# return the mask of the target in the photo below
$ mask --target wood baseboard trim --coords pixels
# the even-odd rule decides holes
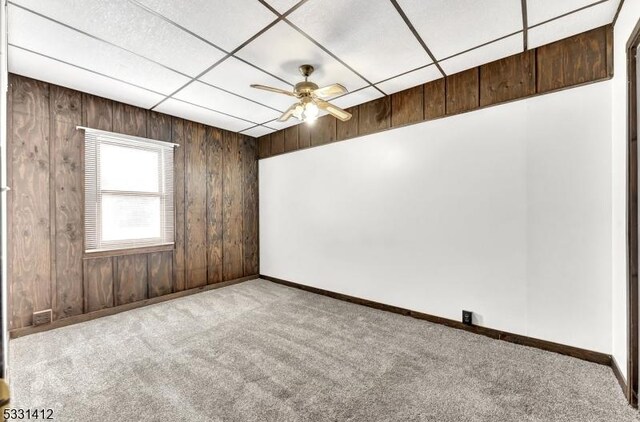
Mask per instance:
[[[628,389],[626,381],[619,366],[618,366],[617,362],[614,357],[612,357],[611,362],[611,367],[614,374],[626,398]]]
[[[330,297],[336,299],[416,318],[500,340],[553,352],[591,362],[612,367],[612,356],[607,354],[530,337],[485,327],[465,325],[461,322],[403,308],[351,296],[301,284],[261,274],[260,278],[287,286]]]
[[[123,305],[107,308],[101,310],[53,321],[52,323],[36,326],[32,326],[16,329],[9,332],[11,339],[63,327],[74,324],[87,321],[106,316],[112,315],[153,304],[161,303],[166,301],[199,293],[229,286],[251,280],[258,279],[258,274],[222,282],[194,288],[143,300]]]

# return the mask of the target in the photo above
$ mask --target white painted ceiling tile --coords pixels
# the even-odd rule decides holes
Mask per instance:
[[[598,0],[527,0],[527,16],[528,26],[532,26],[589,5],[594,3]]]
[[[223,112],[254,123],[255,124],[278,117],[282,114],[278,111],[268,108],[245,99],[197,81],[195,81],[174,95],[174,98],[215,110]]]
[[[294,84],[304,79],[297,70],[301,64],[311,64],[316,68],[310,80],[321,86],[337,83],[344,85],[348,90],[353,91],[366,85],[365,81],[347,68],[286,23],[280,22],[238,52],[237,55],[251,63]]]
[[[243,131],[242,134],[243,134],[254,137],[258,137],[274,132],[274,130],[264,126],[257,126]]]
[[[245,121],[201,107],[174,99],[169,99],[164,102],[154,109],[159,112],[201,123],[215,127],[232,131],[237,132],[247,129],[254,125]]]
[[[575,35],[607,24],[611,23],[616,12],[617,6],[614,2],[608,1],[571,14],[564,17],[541,25],[528,30],[528,44],[529,48],[533,48]]]
[[[274,87],[290,91],[294,90],[292,86],[277,79],[262,71],[235,58],[231,57],[226,60],[201,77],[200,80],[215,86],[221,87],[227,90],[282,111],[286,110],[296,99],[292,97],[262,90],[251,88],[249,84],[260,84]]]
[[[300,124],[301,123],[303,123],[294,117],[291,117],[291,118],[284,122],[280,122],[276,120],[275,119],[270,121],[264,122],[262,124],[267,127],[271,128],[275,130],[279,130]]]
[[[163,19],[126,0],[97,1],[75,0],[16,0],[15,3],[67,25],[109,42],[183,73],[193,76],[197,75],[225,55],[222,51],[194,37]]]
[[[387,94],[391,94],[428,82],[444,77],[435,65],[430,65],[428,66],[408,73],[383,82],[375,85]]]
[[[150,108],[165,97],[158,94],[85,70],[15,47],[9,46],[8,54],[9,72],[36,79],[121,102],[144,108]]]
[[[389,0],[313,0],[304,4],[289,15],[288,19],[310,36],[371,82],[377,82],[433,62]]]
[[[199,36],[228,51],[233,50],[250,38],[271,22],[277,17],[267,8],[255,0],[192,0],[186,1],[164,0],[134,0],[193,32]]]
[[[516,0],[493,0],[489,1],[467,0],[399,0],[398,2],[426,44],[438,61],[443,59],[523,29],[521,2]]]
[[[361,104],[370,101],[377,99],[384,96],[380,91],[373,87],[367,87],[367,88],[354,92],[350,93],[338,98],[331,100],[331,102],[337,106],[342,108],[346,108]]]
[[[457,73],[473,67],[492,62],[505,57],[522,52],[523,48],[523,41],[522,34],[517,34],[462,54],[443,61],[439,62],[445,73],[449,75]]]
[[[297,4],[301,0],[267,0],[267,3],[270,5],[275,9],[282,14],[289,10],[289,9]]]
[[[9,43],[43,54],[68,63],[99,72],[118,79],[135,84],[144,88],[165,94],[169,94],[187,82],[189,78],[123,50],[87,36],[14,6],[9,6]]]

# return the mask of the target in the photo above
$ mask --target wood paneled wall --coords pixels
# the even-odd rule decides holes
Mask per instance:
[[[331,116],[322,116],[313,125],[301,124],[258,138],[259,157],[264,158],[301,149],[322,145],[409,124],[445,117],[489,106],[610,78],[613,74],[613,50],[612,43],[613,31],[610,24],[563,40],[483,65],[347,109],[354,115],[348,122],[342,122]]]
[[[115,308],[190,289],[258,274],[258,198],[257,143],[253,138],[127,105],[16,75],[10,75],[8,157],[9,265],[10,330],[31,326],[33,312],[51,309],[53,321],[111,308]],[[75,130],[78,125],[177,143],[174,174],[176,229],[175,246],[88,254],[84,254],[83,131]]]

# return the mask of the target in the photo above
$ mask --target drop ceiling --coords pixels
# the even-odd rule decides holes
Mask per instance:
[[[249,84],[256,83],[289,89],[301,79],[296,67],[305,62],[317,68],[311,79],[320,85],[340,83],[349,89],[349,93],[332,101],[346,108],[585,31],[611,23],[621,0],[348,0],[194,0],[178,2],[171,0],[9,0],[9,71],[142,107],[257,137],[299,123],[294,119],[284,123],[275,121],[291,102],[291,98],[249,88]]]

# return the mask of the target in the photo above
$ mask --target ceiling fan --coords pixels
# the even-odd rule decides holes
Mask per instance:
[[[272,87],[256,84],[250,84],[251,87],[295,97],[299,100],[287,109],[277,120],[283,122],[293,116],[302,121],[313,122],[318,115],[320,110],[324,110],[330,114],[343,121],[349,120],[352,116],[350,113],[324,100],[324,99],[333,97],[347,93],[348,91],[345,87],[338,83],[319,88],[318,85],[308,80],[309,76],[314,72],[314,66],[307,64],[299,66],[300,73],[304,76],[305,80],[296,84],[292,92]]]

